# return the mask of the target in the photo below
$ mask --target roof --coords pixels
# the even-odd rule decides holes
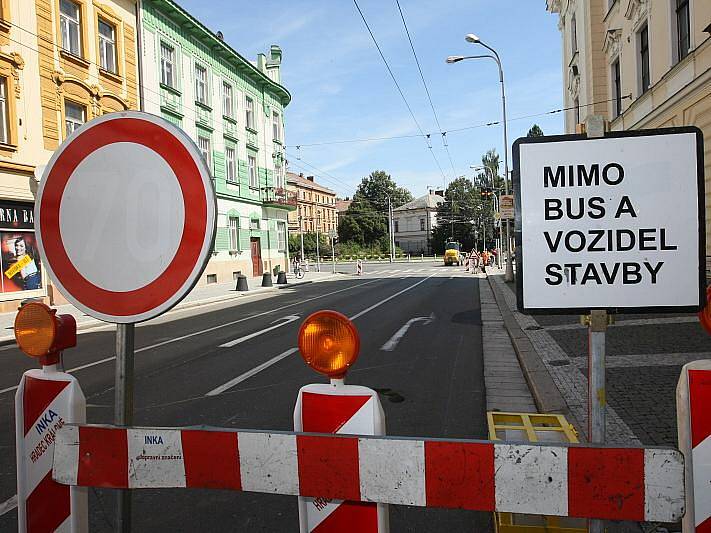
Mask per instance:
[[[307,179],[299,174],[286,171],[286,178],[287,184],[292,184],[298,187],[306,188],[320,191],[328,194],[335,195],[335,191],[328,188],[313,181]]]
[[[433,209],[443,202],[444,202],[444,198],[441,196],[433,194],[427,194],[423,196],[415,199],[401,206],[394,209],[393,211],[401,211],[419,209],[427,209],[425,208]]]
[[[342,200],[337,200],[335,205],[338,212],[345,212],[350,206],[352,202],[352,200],[344,200],[340,199]]]

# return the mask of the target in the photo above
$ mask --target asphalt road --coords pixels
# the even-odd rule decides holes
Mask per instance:
[[[348,277],[281,290],[275,295],[248,297],[232,303],[174,312],[141,326],[136,329],[135,396],[135,425],[168,427],[202,425],[251,429],[292,430],[293,410],[298,388],[309,383],[327,381],[306,367],[297,352],[276,358],[296,346],[298,326],[308,314],[321,309],[333,309],[352,317],[361,334],[361,356],[345,381],[379,390],[389,435],[465,438],[486,438],[486,429],[480,310],[477,280],[461,270],[426,263],[368,265],[365,277]],[[133,491],[133,522],[135,531],[297,531],[298,527],[296,498],[224,491],[174,489]],[[113,415],[114,335],[111,326],[81,333],[77,347],[65,353],[65,365],[78,379],[87,397],[89,423],[111,423]],[[0,507],[15,494],[13,393],[23,371],[35,364],[12,346],[0,348],[0,450]],[[485,513],[390,506],[391,531],[485,531],[491,528],[491,516]],[[114,498],[111,490],[90,490],[90,531],[112,531]],[[389,352],[380,349],[412,317],[433,316],[431,323],[416,322]],[[15,509],[0,515],[0,531],[13,531],[17,525]],[[275,358],[280,360],[249,377],[256,367]],[[228,349],[219,345],[239,339],[238,343]]]

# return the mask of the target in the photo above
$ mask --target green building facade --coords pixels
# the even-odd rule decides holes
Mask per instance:
[[[199,284],[232,281],[238,271],[246,275],[258,275],[279,265],[284,270],[288,264],[287,212],[296,208],[296,199],[286,191],[283,110],[292,97],[280,83],[281,48],[272,44],[269,55],[259,54],[255,63],[250,62],[227,44],[220,33],[215,34],[171,0],[143,0],[140,13],[142,108],[146,111],[161,116],[182,128],[196,143],[206,159],[213,175],[218,207],[217,233],[213,255]]]

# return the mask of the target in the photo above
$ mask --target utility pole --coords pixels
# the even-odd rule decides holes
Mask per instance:
[[[391,199],[389,195],[387,196],[388,204],[388,231],[389,237],[390,259],[391,264],[394,259],[394,244],[393,227],[392,212],[392,208]]]
[[[316,222],[316,250],[317,268],[317,272],[320,272],[320,265],[319,244],[319,235],[320,217],[321,219],[320,214],[317,214]]]
[[[305,260],[304,253],[304,246],[303,225],[303,218],[300,214],[298,218],[299,219],[300,241],[301,249],[300,262],[303,262]]]

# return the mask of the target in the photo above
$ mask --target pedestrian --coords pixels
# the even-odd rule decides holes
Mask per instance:
[[[485,249],[484,249],[481,254],[481,265],[482,273],[486,273],[486,267],[488,263],[489,258],[489,254],[487,250]]]

